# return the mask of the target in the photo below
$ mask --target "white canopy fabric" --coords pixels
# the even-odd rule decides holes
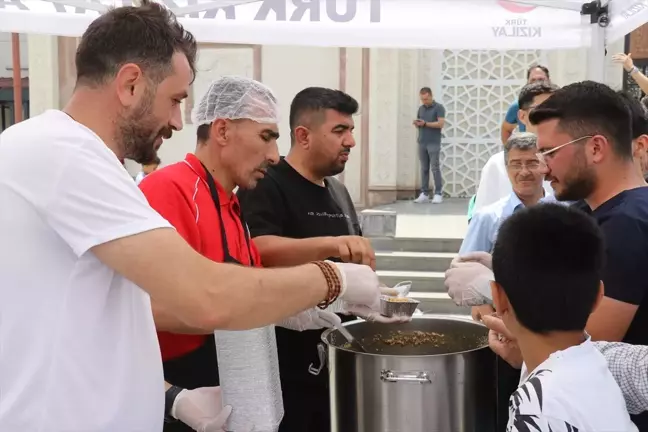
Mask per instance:
[[[448,49],[555,49],[585,47],[592,45],[591,25],[583,23],[579,10],[583,0],[544,1],[467,0],[240,0],[160,0],[178,15],[183,24],[201,42],[325,46]],[[68,36],[81,36],[92,20],[108,7],[130,4],[132,0],[0,0],[0,31]],[[537,3],[541,6],[524,3]]]
[[[156,0],[162,2],[178,16],[185,27],[194,34],[199,42],[350,47],[450,49],[559,49],[585,47],[589,49],[588,74],[591,79],[603,80],[605,68],[605,45],[626,35],[648,21],[648,0],[600,0],[609,10],[604,26],[590,22],[590,17],[581,15],[581,7],[590,0]],[[93,20],[110,7],[132,4],[132,0],[0,0],[0,31],[80,37]]]
[[[624,37],[637,28],[648,22],[648,0],[610,0],[609,5],[610,24],[606,31],[606,41],[609,43]]]

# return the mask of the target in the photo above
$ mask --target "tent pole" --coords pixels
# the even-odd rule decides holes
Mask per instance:
[[[14,123],[17,123],[23,120],[22,86],[20,54],[20,39],[18,33],[12,33],[12,57],[13,79],[14,112]]]

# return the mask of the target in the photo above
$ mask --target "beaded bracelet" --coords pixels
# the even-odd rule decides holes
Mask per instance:
[[[325,309],[336,300],[339,296],[342,287],[340,278],[334,269],[332,264],[322,261],[314,261],[313,264],[317,265],[322,272],[327,282],[328,290],[327,298],[317,305],[321,309]]]

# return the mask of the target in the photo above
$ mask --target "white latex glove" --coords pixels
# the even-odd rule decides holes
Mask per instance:
[[[449,295],[458,306],[477,306],[492,303],[492,299],[490,283],[494,278],[492,270],[484,265],[477,262],[458,262],[446,271],[444,283]]]
[[[479,252],[471,252],[454,258],[451,263],[451,268],[454,267],[457,263],[466,262],[476,262],[481,264],[492,270],[492,256],[490,253],[478,251]]]
[[[413,318],[403,315],[395,315],[391,317],[387,317],[380,314],[380,303],[371,307],[363,305],[346,304],[343,309],[342,313],[349,315],[354,315],[367,321],[371,322],[386,323],[384,324],[393,323],[403,323],[410,322]]]
[[[337,267],[341,277],[342,287],[339,298],[342,299],[350,304],[371,306],[378,302],[381,294],[379,278],[377,274],[369,266],[346,263],[341,263],[326,261]]]
[[[327,310],[322,310],[318,308],[311,308],[293,317],[287,319],[277,324],[277,326],[297,331],[314,330],[325,328],[331,328],[341,323],[341,318],[334,313]]]
[[[184,389],[178,394],[171,410],[171,415],[193,429],[198,432],[224,432],[224,427],[232,411],[232,407],[228,406],[222,407],[221,391],[219,387],[204,387],[191,390]],[[252,424],[249,431],[253,430]]]
[[[379,300],[370,306],[364,305],[352,304],[343,300],[339,300],[330,305],[326,310],[331,312],[340,313],[347,315],[354,315],[367,321],[382,323],[404,323],[412,321],[412,317],[404,316],[397,316],[387,317],[380,314],[380,298],[377,299]],[[394,291],[390,288],[386,287],[382,287],[381,291],[390,295]]]

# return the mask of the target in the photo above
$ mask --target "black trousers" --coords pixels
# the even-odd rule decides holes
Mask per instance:
[[[310,389],[302,383],[291,382],[286,380],[282,380],[283,401],[285,414],[283,419],[279,428],[279,432],[330,432],[331,428],[329,395],[327,391],[320,386],[311,388]],[[326,373],[328,369],[324,369],[321,373]]]
[[[187,389],[193,389],[203,387],[219,386],[219,380],[215,342],[214,337],[208,337],[203,345],[194,351],[181,357],[166,361],[163,364],[165,380],[171,384]],[[176,422],[164,424],[163,432],[193,432],[193,429],[178,420]]]

